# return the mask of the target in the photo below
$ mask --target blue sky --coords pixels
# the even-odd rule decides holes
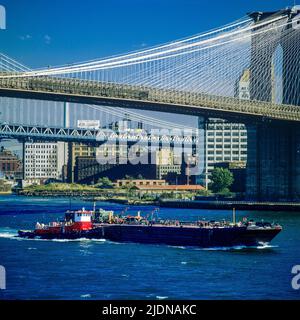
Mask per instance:
[[[68,0],[26,0],[0,0],[0,4],[5,5],[7,16],[7,30],[0,30],[0,51],[5,53],[31,67],[51,66],[96,58],[114,54],[122,53],[178,39],[229,23],[252,11],[270,11],[293,5],[294,0],[217,0],[211,1],[189,0],[95,0],[74,1]]]

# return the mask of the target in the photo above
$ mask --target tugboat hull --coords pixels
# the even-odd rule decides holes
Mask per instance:
[[[99,239],[103,238],[100,235],[99,230],[95,229],[90,229],[92,230],[83,230],[67,232],[54,233],[50,232],[45,232],[41,234],[38,234],[34,231],[29,231],[19,230],[18,232],[18,236],[24,238],[33,239],[35,239],[33,238],[50,240],[55,239],[78,239],[82,238],[95,239]]]

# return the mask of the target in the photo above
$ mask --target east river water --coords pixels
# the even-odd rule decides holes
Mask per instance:
[[[275,238],[269,246],[254,248],[219,248],[209,249],[177,247],[162,245],[149,245],[129,243],[116,243],[103,240],[29,240],[15,237],[19,229],[32,229],[37,221],[45,223],[58,220],[64,217],[64,213],[70,206],[70,200],[66,198],[40,198],[16,196],[0,196],[0,265],[4,266],[6,271],[6,290],[0,290],[0,299],[214,299],[300,299],[300,291],[292,288],[291,281],[294,276],[291,272],[293,265],[300,265],[300,212],[279,212],[237,211],[237,218],[247,217],[253,219],[280,223],[284,230]],[[194,220],[201,219],[226,220],[231,219],[231,211],[160,208],[159,216],[163,219]],[[97,207],[114,210],[117,214],[124,209],[122,205],[98,202]],[[79,200],[72,200],[71,209],[87,208],[92,210],[92,203]],[[144,214],[149,214],[154,207],[130,207],[128,212],[134,214],[139,210]]]

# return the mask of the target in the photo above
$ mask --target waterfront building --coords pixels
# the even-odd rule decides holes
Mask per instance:
[[[218,119],[210,119],[205,128],[205,158],[204,173],[202,181],[203,185],[207,188],[209,181],[210,183],[209,177],[211,172],[214,168],[216,163],[223,162],[241,162],[246,164],[247,158],[247,131],[244,124],[236,123],[231,123]]]
[[[108,176],[107,171],[113,167],[115,165],[107,164],[99,164],[95,156],[77,156],[75,161],[74,172],[74,181],[78,183],[91,183],[89,182],[97,183],[98,179],[101,177],[103,172],[106,176]]]
[[[153,168],[149,165],[133,164],[128,161],[128,146],[115,143],[97,148],[98,147],[81,144],[69,143],[69,153],[70,155],[68,165],[68,177],[70,182],[82,182],[86,183],[95,182],[101,177],[106,176],[112,179],[121,178],[126,175],[136,175],[141,174],[146,170],[146,175],[152,177]],[[130,146],[131,153],[140,154],[144,152],[143,147],[136,145]],[[147,151],[144,156],[148,157]],[[148,159],[144,162],[148,164]],[[145,166],[142,169],[141,166]]]
[[[206,189],[200,185],[170,185],[166,180],[162,179],[119,179],[115,182],[115,186],[121,188],[130,187],[139,191],[140,194],[147,193],[172,193],[177,191],[186,192],[193,192],[195,193],[199,191],[203,191]]]
[[[7,178],[17,179],[22,177],[22,164],[20,158],[15,154],[11,151],[2,147],[1,146],[0,153],[0,169],[1,175]]]
[[[38,142],[30,143],[26,142],[24,145],[24,180],[39,180],[56,179],[63,180],[63,166],[65,165],[67,153],[65,143],[61,142],[49,143],[51,142]]]
[[[72,183],[76,181],[75,176],[74,178],[76,161],[77,157],[82,157],[87,158],[92,157],[96,160],[96,147],[80,143],[76,143],[70,142],[68,145],[68,161],[67,170],[68,182]]]
[[[138,185],[134,187],[142,194],[145,193],[156,193],[154,194],[161,193],[175,193],[180,191],[181,192],[196,193],[200,191],[204,191],[206,190],[203,186],[199,185],[170,185],[166,184],[168,185]]]
[[[174,156],[174,152],[168,149],[163,149],[150,153],[147,148],[137,145],[130,146],[130,154],[137,155],[136,162],[129,160],[128,149],[127,145],[118,145],[114,144],[112,145],[97,149],[93,147],[83,146],[75,146],[71,153],[74,165],[71,168],[73,176],[73,181],[87,183],[91,182],[96,183],[100,177],[107,177],[113,180],[122,178],[128,175],[135,177],[141,174],[144,178],[151,179],[165,179],[174,184],[187,179],[181,178],[182,166]],[[107,162],[99,163],[99,159],[113,160]]]
[[[143,186],[148,187],[158,186],[163,187],[167,186],[167,184],[166,180],[162,179],[118,179],[115,184],[118,187],[134,186],[137,187]]]
[[[173,180],[177,177],[181,175],[182,171],[181,159],[177,159],[179,158],[173,153],[175,152],[171,150],[168,148],[164,148],[166,149],[157,150],[155,153],[156,176],[157,179],[164,179]]]

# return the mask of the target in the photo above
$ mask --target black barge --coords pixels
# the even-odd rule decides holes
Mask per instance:
[[[114,216],[112,211],[108,212],[103,210],[100,213],[95,211],[88,211],[84,210],[67,212],[64,221],[57,223],[46,225],[37,223],[36,229],[31,231],[21,230],[18,233],[19,237],[49,239],[76,239],[80,238],[97,239],[104,239],[119,242],[132,242],[152,244],[164,244],[174,246],[194,246],[206,248],[211,247],[254,246],[264,245],[269,243],[282,229],[281,225],[264,222],[257,222],[244,220],[239,222],[235,222],[235,215],[233,222],[200,221],[192,222],[187,222],[164,220],[160,220],[156,221],[143,218],[139,212],[137,216]]]

